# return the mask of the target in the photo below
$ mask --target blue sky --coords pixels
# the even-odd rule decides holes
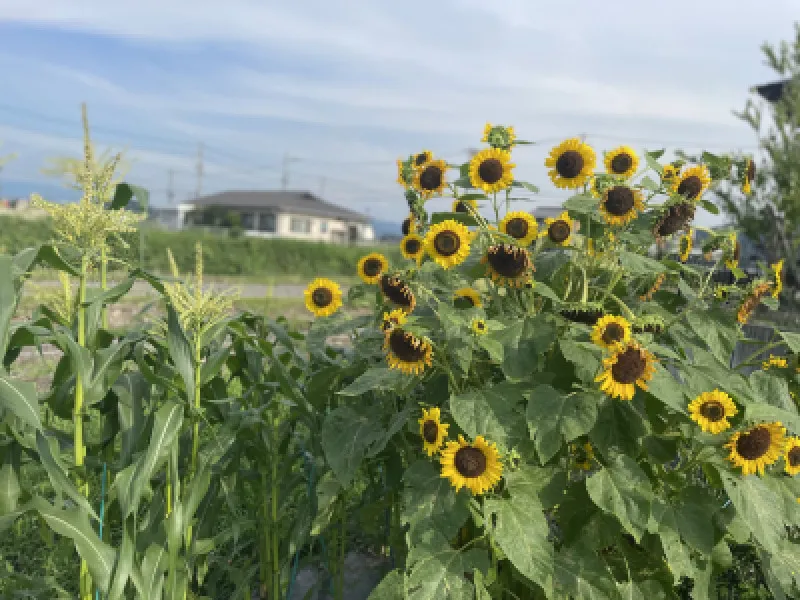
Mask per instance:
[[[284,154],[292,155],[289,186],[323,193],[327,199],[382,219],[400,220],[407,210],[396,178],[395,158],[425,148],[455,163],[467,159],[467,148],[479,146],[484,122],[513,124],[522,138],[542,142],[516,151],[517,177],[538,184],[543,192],[525,208],[555,204],[565,196],[547,181],[543,161],[550,147],[563,138],[581,134],[600,151],[626,142],[638,150],[676,147],[755,152],[755,134],[731,113],[743,107],[751,85],[773,79],[759,49],[761,43],[793,38],[792,20],[800,14],[800,0],[772,0],[769,13],[715,0],[657,3],[629,0],[560,2],[520,0],[408,0],[401,3],[366,0],[309,0],[277,3],[260,0],[141,0],[115,3],[104,0],[3,0],[0,4],[0,69],[4,79],[0,102],[0,154],[15,152],[20,156],[0,173],[0,195],[27,195],[35,190],[57,201],[71,196],[39,172],[47,157],[81,154],[80,102],[87,101],[93,136],[102,149],[127,150],[133,165],[128,180],[151,189],[154,204],[165,204],[168,172],[173,169],[176,201],[194,194],[197,144],[204,143],[203,191],[278,187]]]

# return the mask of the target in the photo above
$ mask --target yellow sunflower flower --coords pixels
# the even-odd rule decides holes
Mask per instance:
[[[450,425],[441,423],[440,409],[437,406],[429,410],[423,409],[422,416],[418,421],[420,428],[420,434],[423,440],[423,448],[429,457],[437,453],[444,444]]]
[[[752,191],[751,185],[754,180],[756,170],[755,165],[752,159],[748,159],[747,164],[745,170],[744,179],[742,187],[742,192],[746,195],[750,195]]]
[[[662,182],[666,184],[671,184],[679,174],[679,170],[674,164],[668,164],[664,165],[661,176]]]
[[[414,233],[411,233],[402,238],[400,245],[401,252],[405,259],[414,260],[419,264],[424,254],[424,241],[422,237]]]
[[[465,486],[475,495],[480,495],[489,491],[501,480],[503,469],[496,445],[487,443],[483,436],[477,436],[471,444],[464,439],[463,435],[459,435],[458,441],[452,441],[447,443],[440,456],[441,476],[450,480],[451,485],[458,491]]]
[[[580,469],[586,471],[591,471],[595,455],[592,445],[588,441],[580,446],[574,443],[569,446],[575,462],[575,466]]]
[[[519,246],[529,246],[538,236],[538,224],[535,218],[531,214],[521,211],[514,211],[506,214],[499,224],[499,231],[516,239]]]
[[[469,308],[478,307],[478,308],[483,306],[481,295],[477,290],[469,287],[466,287],[455,290],[453,298],[455,304],[462,304]]]
[[[679,242],[679,258],[681,262],[686,262],[690,256],[693,246],[693,229],[690,228],[688,232],[681,236]]]
[[[513,146],[516,139],[515,131],[513,126],[493,125],[489,123],[485,124],[483,136],[481,141],[488,143],[495,148],[508,149]]]
[[[470,242],[472,238],[467,227],[453,220],[446,220],[430,227],[424,241],[426,251],[432,259],[445,269],[461,264],[468,258],[470,251]]]
[[[788,368],[788,361],[784,358],[775,356],[771,354],[768,359],[762,363],[762,367],[764,371],[766,371],[773,367],[782,368]]]
[[[412,164],[414,169],[419,169],[427,163],[433,160],[433,156],[432,151],[424,150],[412,156]]]
[[[612,349],[619,343],[626,343],[630,341],[631,337],[631,324],[623,317],[611,315],[607,315],[600,318],[594,326],[591,334],[591,338],[594,343],[605,348]]]
[[[683,169],[679,176],[672,181],[671,188],[672,192],[679,194],[691,200],[695,200],[700,198],[710,185],[711,179],[707,165],[695,165]]]
[[[402,325],[407,321],[407,315],[403,309],[397,308],[399,309],[394,309],[388,312],[384,312],[383,315],[381,327],[384,333],[397,326]]]
[[[627,224],[635,218],[639,212],[644,210],[644,201],[642,192],[635,188],[630,187],[626,185],[616,185],[606,189],[603,193],[599,208],[602,215],[606,223],[610,225],[622,226]]]
[[[626,400],[632,400],[637,386],[646,391],[648,389],[647,382],[654,376],[656,359],[654,355],[634,341],[616,345],[611,356],[603,360],[603,371],[596,377],[595,381],[601,383],[601,390],[611,397]]]
[[[784,451],[785,473],[791,476],[794,476],[800,473],[800,438],[794,436],[787,439]]]
[[[397,158],[397,165],[398,171],[397,182],[401,185],[406,189],[410,188],[410,183],[409,170],[403,160]]]
[[[472,187],[484,190],[487,193],[493,193],[507,188],[513,183],[513,175],[512,170],[516,165],[510,162],[511,158],[510,152],[497,148],[489,148],[476,153],[469,162],[469,176]]]
[[[735,233],[732,233],[728,236],[730,248],[728,252],[728,257],[725,262],[727,269],[734,269],[738,267],[741,251],[741,246]]]
[[[628,146],[623,145],[606,153],[604,160],[606,171],[610,174],[616,175],[625,179],[628,179],[634,175],[638,169],[639,165],[639,158],[633,149]]]
[[[556,188],[575,189],[582,187],[592,175],[596,165],[596,155],[593,149],[578,138],[570,138],[553,148],[545,161],[545,166],[549,169],[548,174]]]
[[[446,184],[446,177],[447,163],[443,160],[440,159],[428,161],[416,169],[414,173],[413,185],[423,199],[428,199],[436,195],[440,195]]]
[[[744,298],[738,308],[737,313],[737,319],[740,324],[746,324],[753,312],[760,303],[762,298],[770,291],[772,285],[763,281],[753,283],[751,290]]]
[[[671,204],[665,209],[660,212],[653,229],[654,235],[658,238],[666,237],[675,233],[680,230],[687,230],[695,215],[696,209],[693,203],[689,202],[680,202],[675,204]]]
[[[512,287],[519,287],[525,284],[530,278],[530,272],[533,268],[530,255],[526,249],[506,244],[492,245],[487,249],[487,253],[482,257],[481,262],[487,266],[487,273],[496,284]]]
[[[385,331],[384,348],[387,352],[386,358],[390,368],[399,370],[407,374],[419,374],[428,366],[432,366],[432,357],[433,353],[430,341],[424,338],[419,338],[408,332],[398,325]]]
[[[786,445],[785,435],[786,430],[780,422],[758,424],[746,430],[735,432],[725,446],[730,450],[730,454],[727,458],[736,467],[741,467],[743,475],[764,474],[765,467],[775,463],[780,457]]]
[[[783,271],[784,259],[780,259],[779,261],[775,263],[770,266],[773,271],[775,281],[772,290],[772,298],[778,298],[783,289],[783,279],[782,275]]]
[[[477,335],[485,335],[488,333],[488,329],[486,323],[483,319],[474,319],[471,323],[471,328],[473,332]]]
[[[549,239],[552,243],[564,246],[569,245],[572,235],[572,221],[567,211],[563,211],[557,218],[545,218],[545,224],[547,227],[540,235]]]
[[[416,299],[412,291],[407,284],[395,276],[391,276],[385,273],[381,277],[379,284],[382,294],[389,302],[402,309],[408,314],[412,312],[416,305]]]
[[[691,419],[699,425],[704,432],[718,434],[731,427],[728,418],[736,415],[738,411],[731,397],[725,392],[716,389],[711,392],[703,392],[688,404],[688,408]]]
[[[378,283],[382,274],[388,267],[388,262],[385,256],[381,253],[373,252],[363,257],[358,261],[357,268],[357,272],[359,276],[365,283],[370,284]]]
[[[331,315],[337,311],[342,305],[342,293],[339,285],[330,279],[322,278],[317,278],[308,285],[304,293],[305,299],[305,307],[317,317],[326,317]]]
[[[457,213],[468,214],[472,214],[478,210],[477,201],[473,199],[461,200],[463,199],[455,199],[452,204],[452,212]]]
[[[656,278],[654,282],[650,288],[642,295],[638,298],[642,301],[650,301],[653,297],[658,291],[661,287],[666,278],[666,273],[661,272]]]
[[[403,235],[406,236],[412,233],[416,232],[417,226],[416,218],[414,217],[413,213],[409,213],[409,216],[405,218],[402,224],[401,230]]]

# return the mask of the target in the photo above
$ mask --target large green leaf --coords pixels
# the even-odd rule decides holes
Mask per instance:
[[[403,373],[399,370],[386,367],[373,367],[367,370],[352,383],[338,392],[338,394],[348,396],[358,396],[372,391],[396,389],[398,385],[407,382],[408,376]]]
[[[758,402],[767,403],[785,410],[792,412],[796,412],[796,406],[790,395],[786,380],[771,373],[759,370],[754,372],[747,378],[754,397]]]
[[[652,493],[650,482],[645,473],[633,459],[625,455],[616,455],[610,465],[589,477],[586,482],[587,492],[595,505],[616,517],[625,529],[639,541],[648,523]]]
[[[388,572],[377,586],[371,592],[367,600],[404,600],[404,575],[400,570],[395,569]]]
[[[134,578],[140,597],[158,599],[162,598],[162,592],[164,585],[164,573],[167,567],[168,561],[168,556],[166,550],[160,545],[154,543],[148,546],[141,564],[141,576],[138,580]]]
[[[716,309],[708,309],[701,312],[688,312],[687,317],[687,322],[700,339],[705,343],[716,359],[726,366],[729,366],[739,335],[729,314]]]
[[[684,387],[667,369],[658,364],[655,367],[655,372],[651,380],[647,382],[648,388],[648,392],[670,408],[682,414],[687,414],[688,406],[689,401],[686,398],[683,391]]]
[[[532,390],[527,407],[527,418],[530,431],[535,440],[537,451],[542,464],[547,462],[560,450],[562,439],[568,442],[589,432],[597,420],[597,402],[603,398],[602,394],[583,392],[564,394],[547,385],[541,385]]]
[[[37,391],[34,383],[12,380],[0,374],[0,407],[10,412],[25,423],[38,431],[42,431],[42,426]]]
[[[632,275],[642,276],[643,275],[654,275],[666,271],[665,266],[660,262],[645,256],[624,250],[619,253],[620,264]]]
[[[21,489],[17,472],[11,462],[7,460],[0,468],[0,517],[7,515],[16,511],[21,493]]]
[[[450,398],[450,411],[457,424],[473,439],[481,434],[489,441],[506,448],[513,446],[515,442],[527,438],[525,430],[522,409],[523,398],[519,385],[507,382],[503,382],[468,392]]]
[[[0,360],[4,357],[7,349],[10,333],[10,326],[11,320],[17,308],[19,296],[19,287],[12,270],[12,257],[1,254],[0,259]]]
[[[652,503],[652,517],[649,526],[650,531],[660,536],[663,550],[675,584],[678,584],[682,577],[692,577],[694,571],[689,547],[685,544],[681,538],[679,518],[674,507],[657,497]],[[709,526],[711,522],[709,518]]]
[[[194,362],[192,349],[186,334],[182,328],[177,314],[172,306],[167,306],[168,318],[167,344],[172,361],[184,382],[187,396],[191,398],[194,390]]]
[[[754,536],[767,551],[774,553],[780,551],[780,542],[785,532],[782,511],[778,511],[774,508],[781,505],[781,498],[763,481],[759,477],[749,476],[745,477],[733,476],[725,472],[720,473],[726,491],[731,502]]]
[[[575,369],[576,375],[585,382],[593,383],[601,364],[602,356],[602,349],[595,344],[584,342],[578,342],[568,339],[563,339],[559,341],[559,345],[561,352],[565,359],[573,364]]]
[[[368,448],[382,438],[383,433],[379,424],[374,419],[347,406],[341,406],[327,415],[323,423],[321,435],[321,443],[327,461],[340,483],[344,486],[348,486],[352,480],[366,453]]]
[[[39,454],[40,463],[47,473],[53,488],[59,493],[64,493],[81,508],[84,512],[96,520],[100,520],[90,503],[69,478],[59,459],[58,441],[54,438],[47,438],[40,432],[36,432],[36,447]]]
[[[149,204],[149,191],[145,188],[139,186],[135,186],[125,182],[122,182],[116,185],[110,207],[113,211],[126,208],[131,199],[135,197],[144,211],[147,211]]]
[[[788,345],[793,353],[800,353],[800,333],[797,333],[785,331],[779,331],[778,333]]]
[[[640,414],[636,412],[631,402],[624,402],[614,399],[607,399],[599,409],[596,423],[589,435],[592,444],[605,452],[614,451],[619,451],[629,454],[636,454],[639,444],[639,439],[648,432]]]
[[[409,553],[410,568],[405,587],[405,599],[410,600],[470,600],[474,598],[474,586],[465,578],[465,574],[475,569],[483,571],[489,568],[487,551],[476,548],[464,551],[453,549],[446,538],[437,530],[432,529],[420,532]]]
[[[404,501],[401,517],[402,522],[410,525],[411,529],[420,528],[434,528],[448,538],[453,537],[469,516],[469,496],[466,492],[456,493],[448,480],[441,477],[440,471],[427,460],[418,460],[411,465],[404,474]]]
[[[614,577],[607,565],[585,544],[580,543],[576,546],[561,549],[555,556],[555,564],[554,575],[560,589],[568,593],[573,600],[620,600],[620,595],[614,584]]]
[[[122,531],[122,541],[114,568],[109,591],[106,600],[123,600],[126,586],[128,582],[132,577],[135,582],[138,578],[138,574],[134,563],[135,545],[135,530],[133,518],[129,518],[125,521]]]

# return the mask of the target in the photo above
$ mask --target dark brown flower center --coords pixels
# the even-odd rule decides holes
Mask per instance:
[[[461,246],[461,240],[457,233],[450,230],[445,230],[436,234],[433,241],[434,248],[438,254],[447,257],[451,256],[457,253]]]
[[[624,384],[633,384],[644,375],[647,364],[647,361],[641,350],[633,347],[630,347],[618,355],[617,362],[612,366],[611,370],[614,381]]]
[[[584,159],[578,151],[572,150],[568,150],[560,155],[556,162],[556,170],[559,175],[564,178],[575,178],[580,174],[584,166]]]
[[[633,164],[633,159],[628,153],[619,153],[611,160],[611,171],[615,174],[624,174],[630,169]]]
[[[427,443],[432,444],[436,442],[438,435],[439,428],[436,422],[432,420],[426,420],[423,424],[423,437]]]
[[[723,405],[717,401],[707,401],[700,406],[700,414],[707,419],[713,422],[721,421],[725,415],[725,410]]]
[[[486,455],[479,449],[471,446],[466,446],[461,448],[455,453],[454,462],[455,467],[459,474],[467,478],[476,478],[481,476],[486,471],[487,465]]]
[[[480,330],[482,331],[485,327],[485,323],[481,321],[477,321],[475,325],[476,329]]]
[[[657,235],[662,236],[667,236],[687,227],[690,221],[693,219],[695,212],[694,206],[688,203],[679,203],[669,207],[659,222],[656,228]]]
[[[787,458],[788,462],[791,467],[795,467],[800,466],[800,447],[794,446],[787,454]]]
[[[736,449],[738,454],[743,458],[747,460],[755,460],[764,456],[770,448],[771,442],[771,433],[766,427],[758,426],[749,431],[740,435],[736,443]]]
[[[389,348],[396,357],[404,362],[411,363],[417,362],[424,359],[425,355],[426,345],[424,344],[414,336],[406,332],[399,327],[395,327],[389,335]]]
[[[526,250],[508,245],[503,244],[490,247],[487,254],[487,260],[492,269],[498,274],[504,277],[512,279],[516,278],[523,274],[529,266],[530,262],[529,256]]]
[[[417,167],[421,166],[426,162],[427,158],[427,157],[426,153],[420,153],[415,156],[414,162]]]
[[[493,184],[499,181],[503,175],[503,166],[500,160],[492,157],[481,162],[478,168],[478,173],[482,181],[483,181],[489,184]]]
[[[321,287],[316,289],[311,293],[311,298],[314,305],[320,308],[327,307],[333,300],[333,295],[330,289]]]
[[[421,244],[419,240],[415,238],[405,240],[405,252],[411,255],[415,255],[419,252],[421,248]]]
[[[373,277],[381,273],[383,266],[382,260],[375,258],[370,258],[365,261],[363,267],[363,271],[365,275],[369,277]]]
[[[604,329],[601,338],[606,344],[611,344],[623,339],[624,333],[625,331],[623,327],[617,323],[609,323]]]
[[[420,183],[420,187],[424,190],[429,191],[437,190],[441,187],[443,179],[443,174],[441,169],[435,165],[428,165],[422,172],[419,179]]]
[[[746,174],[746,178],[748,182],[752,182],[754,180],[756,169],[754,162],[750,160],[747,167]]]
[[[734,245],[733,253],[733,257],[734,261],[738,261],[740,258],[741,248],[740,244],[737,240]]]
[[[677,190],[678,194],[685,196],[690,199],[694,199],[697,198],[702,190],[703,185],[700,177],[692,174],[691,176],[684,178],[680,183]]]
[[[398,306],[407,307],[412,307],[414,304],[414,298],[413,294],[406,284],[396,277],[384,274],[381,278],[380,283],[381,290],[385,297]]]
[[[586,309],[563,309],[560,314],[565,318],[572,321],[586,324],[592,326],[596,324],[598,320],[604,316],[604,310],[588,308]]]
[[[409,217],[405,219],[404,220],[402,224],[402,232],[404,236],[409,235],[411,227],[411,218]]]
[[[529,224],[524,218],[516,217],[509,220],[506,224],[505,228],[507,234],[517,239],[523,239],[528,235],[529,229]]]
[[[563,220],[559,219],[550,224],[548,228],[548,238],[555,243],[562,243],[569,238],[571,231],[570,224]]]
[[[459,304],[465,307],[474,307],[475,303],[474,299],[470,296],[466,295],[459,295],[456,300]]]
[[[607,191],[604,206],[608,213],[614,216],[624,216],[628,214],[634,206],[635,200],[633,190],[626,186],[615,186]]]
[[[458,201],[455,207],[455,212],[458,213],[469,213],[469,210],[466,205],[464,201]]]

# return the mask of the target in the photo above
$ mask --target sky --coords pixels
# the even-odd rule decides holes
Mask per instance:
[[[627,143],[639,151],[667,148],[757,152],[757,135],[732,113],[743,108],[751,86],[776,79],[764,62],[760,44],[794,39],[793,21],[800,16],[800,0],[771,0],[768,11],[720,0],[673,0],[667,4],[642,1],[416,0],[381,2],[371,0],[272,2],[261,0],[138,0],[131,2],[91,0],[1,0],[0,5],[0,71],[4,76],[0,104],[0,155],[14,151],[19,157],[0,172],[0,196],[26,196],[35,191],[56,202],[75,197],[40,171],[48,156],[82,156],[80,103],[87,102],[93,138],[101,149],[125,150],[132,164],[127,180],[150,189],[152,204],[167,205],[171,170],[175,203],[187,200],[196,194],[235,189],[279,189],[285,164],[289,188],[313,191],[330,201],[384,220],[399,221],[408,213],[401,189],[396,182],[396,158],[425,149],[456,164],[467,160],[469,148],[479,148],[485,122],[515,126],[519,138],[537,142],[514,150],[515,177],[539,185],[542,193],[518,206],[526,210],[558,204],[568,196],[550,183],[543,162],[551,147],[566,138],[583,134],[599,153]],[[203,177],[197,181],[198,151],[202,143]],[[697,220],[709,225],[715,221],[704,210]],[[446,200],[433,200],[433,211],[446,209]]]

